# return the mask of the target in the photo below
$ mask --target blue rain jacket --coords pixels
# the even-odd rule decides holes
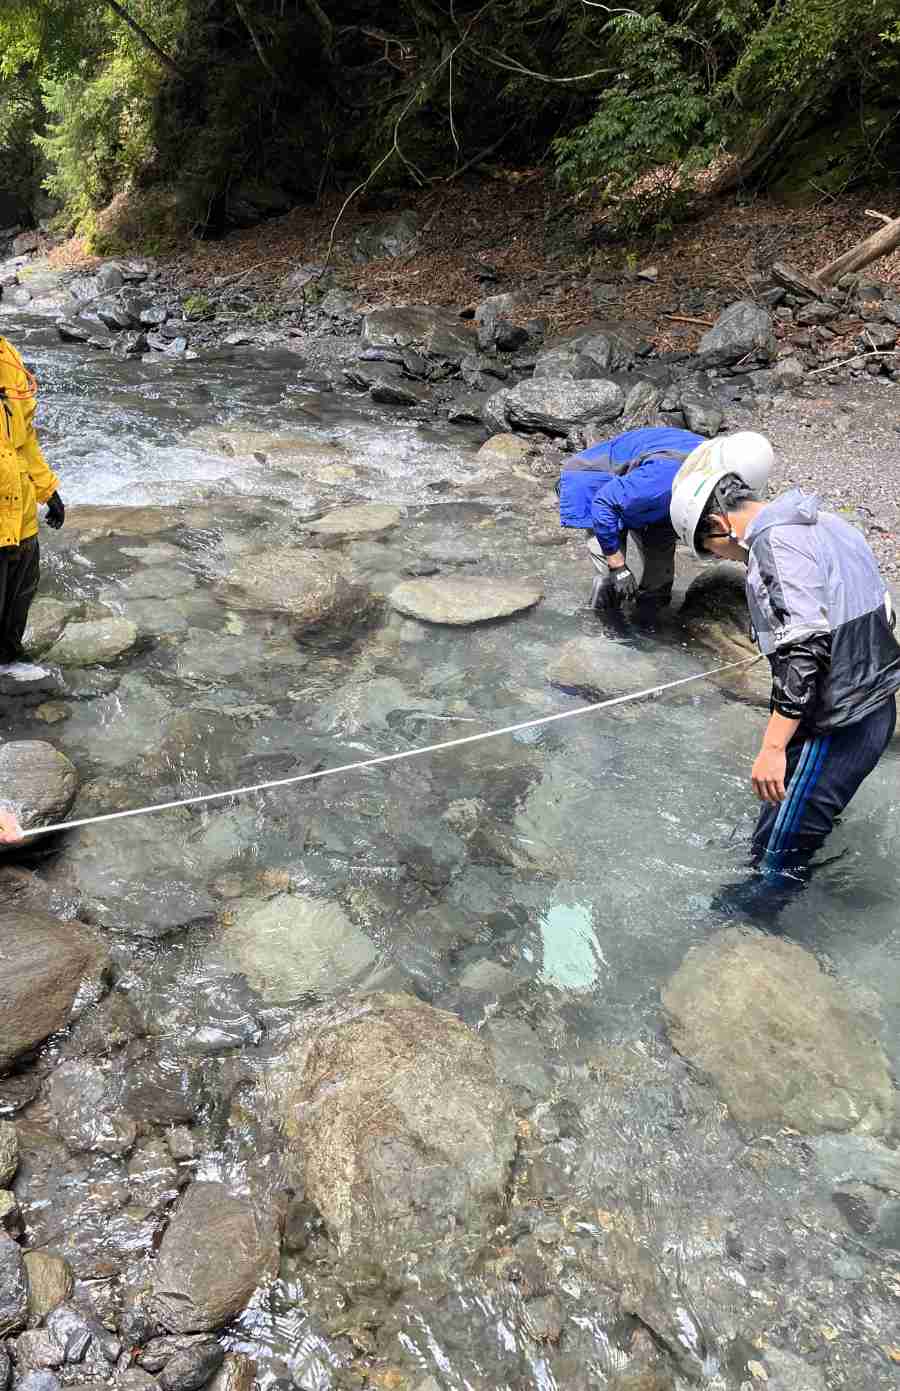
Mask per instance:
[[[573,457],[570,467],[562,471],[558,487],[561,525],[593,530],[604,554],[611,554],[623,548],[626,533],[669,520],[672,482],[686,455],[705,441],[704,437],[685,430],[651,427],[629,431],[594,446]]]

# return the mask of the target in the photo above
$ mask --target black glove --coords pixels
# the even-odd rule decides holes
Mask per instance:
[[[638,586],[634,576],[626,565],[615,569],[610,569],[604,577],[597,576],[592,595],[592,607],[597,608],[618,608],[625,601],[633,600],[637,596]]]
[[[59,529],[63,526],[65,519],[65,507],[58,493],[55,491],[47,501],[47,507],[46,518],[47,525],[53,529]]]

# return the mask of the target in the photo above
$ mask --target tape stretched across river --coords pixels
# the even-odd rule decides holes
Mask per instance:
[[[751,665],[761,660],[760,656],[752,656],[679,679],[569,710],[450,740],[434,743],[423,747],[370,758],[289,777],[191,797],[29,829],[23,832],[25,838],[131,818],[183,807],[194,806],[303,783],[422,756],[558,722],[666,692],[716,675],[720,673]]]

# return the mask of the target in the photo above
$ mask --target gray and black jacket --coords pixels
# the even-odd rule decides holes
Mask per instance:
[[[756,640],[770,662],[773,676],[772,709],[791,719],[799,719],[808,731],[822,733],[856,723],[868,715],[900,688],[900,647],[893,633],[894,619],[890,596],[868,544],[858,530],[831,513],[820,511],[817,497],[794,489],[761,509],[744,536],[748,547],[747,597]]]

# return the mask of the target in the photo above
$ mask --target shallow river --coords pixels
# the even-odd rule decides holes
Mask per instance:
[[[385,1294],[328,1262],[325,1237],[283,1256],[281,1274],[223,1336],[258,1361],[261,1381],[317,1390],[342,1383],[365,1354],[334,1318],[334,1290],[370,1304],[371,1357],[401,1378],[384,1387],[537,1388],[605,1386],[667,1353],[658,1373],[718,1387],[760,1386],[745,1369],[770,1346],[802,1359],[811,1380],[768,1366],[772,1386],[889,1387],[897,1373],[883,1349],[897,1341],[896,1242],[875,1239],[844,1221],[803,1137],[786,1131],[749,1138],[736,1130],[715,1093],[670,1050],[659,995],[692,947],[742,920],[715,906],[719,889],[740,878],[754,810],[747,775],[765,715],[704,682],[667,696],[399,765],[230,802],[88,829],[32,857],[59,910],[71,909],[106,933],[140,1033],[119,1056],[122,1086],[147,1090],[146,1135],[189,1120],[199,1138],[190,1172],[238,1183],[262,1167],[263,1134],[246,1091],[299,1010],[368,985],[410,991],[491,1036],[542,1177],[512,1200],[502,1251],[523,1254],[524,1282],[497,1282],[476,1240],[441,1254],[439,1274]],[[42,594],[106,607],[137,622],[142,642],[87,699],[68,701],[61,722],[6,721],[2,737],[47,739],[71,758],[83,781],[74,816],[275,778],[561,711],[579,702],[547,676],[562,643],[592,634],[617,640],[639,686],[687,675],[713,663],[672,620],[655,631],[604,628],[584,607],[591,580],[578,538],[538,547],[530,533],[554,523],[549,480],[495,491],[484,480],[475,432],[419,426],[356,397],[317,391],[295,353],[244,349],[187,364],[143,366],[59,342],[47,322],[5,315],[1,328],[23,350],[41,381],[41,435],[67,505],[179,505],[185,519],[125,535],[75,527],[46,540]],[[316,512],[360,500],[399,504],[403,519],[382,538],[344,542],[333,552],[382,595],[426,561],[441,573],[540,578],[543,602],[505,622],[459,628],[423,624],[385,608],[356,627],[297,641],[288,617],[231,608],[220,581],[246,550],[304,542],[303,522]],[[828,848],[828,863],[778,920],[781,938],[807,947],[868,1019],[895,1072],[900,1058],[900,787],[893,753],[862,788]],[[66,1155],[44,1143],[47,1115],[40,1097],[16,1119],[33,1140],[23,1204],[30,1243],[63,1249],[101,1312],[144,1281],[158,1238],[160,1213],[103,1210],[97,1185],[121,1172],[120,1159]],[[591,1244],[613,1229],[642,1243],[663,1270],[669,1313],[629,1319],[591,1270]],[[340,914],[343,948],[335,953],[312,906],[306,942],[251,942],[234,928],[291,894]],[[528,1332],[528,1251],[538,1252],[565,1321],[559,1339]],[[236,430],[261,432],[250,451],[226,453],[217,438]],[[262,438],[304,437],[283,463]],[[64,1038],[44,1050],[44,1073],[68,1048]],[[681,1355],[672,1354],[664,1320],[681,1329]],[[183,929],[178,914],[195,902],[196,925]]]

